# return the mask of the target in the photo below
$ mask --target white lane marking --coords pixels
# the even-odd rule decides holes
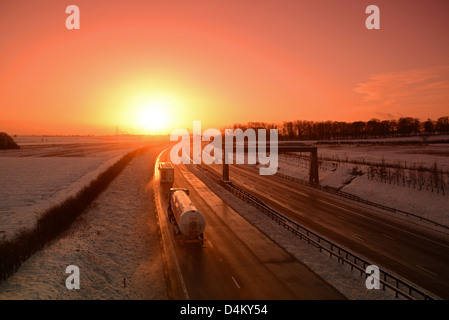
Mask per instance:
[[[396,241],[397,239],[389,235],[382,233],[381,234],[381,235],[389,239],[394,240]]]
[[[183,151],[183,156],[187,157],[189,159],[190,163],[196,164],[191,157],[187,154],[185,153],[187,152]]]
[[[292,191],[305,197],[311,198],[310,197],[310,195],[300,192],[296,190],[292,190]],[[297,198],[296,195],[292,195],[287,193],[285,193],[282,195],[289,197],[287,198],[292,198],[296,199]],[[272,187],[270,187],[270,189],[275,189]]]
[[[209,240],[208,239],[207,243],[210,244],[211,247],[213,248],[212,242]]]
[[[252,173],[248,173],[246,169],[236,167],[238,168],[235,168],[244,174],[240,174],[239,176],[244,179],[248,178],[252,181],[253,178]],[[273,189],[277,189],[276,186],[280,186],[285,187],[285,185],[275,181],[270,181],[270,182],[272,186],[267,186],[267,188]],[[295,194],[299,194],[305,197],[311,197],[310,195],[302,192],[295,189],[291,189],[291,192],[294,192]],[[286,193],[284,195],[288,196],[289,197],[295,197],[295,195],[291,195]],[[246,177],[247,178],[243,177],[240,176],[245,175]],[[254,189],[253,187],[253,189],[257,191],[257,189]],[[240,182],[242,181],[240,180],[239,180]]]
[[[418,267],[418,268],[427,272],[433,275],[438,277],[439,275],[429,270],[422,266],[418,265],[415,266]]]
[[[310,199],[310,195],[306,194],[296,190],[292,190],[296,193],[298,193],[302,195],[302,196],[309,197]]]
[[[357,213],[353,211],[337,205],[331,203],[323,200],[319,199],[320,202],[325,203],[328,205],[344,210],[350,212],[355,213]]]
[[[360,215],[362,215],[361,214],[353,210],[348,209],[328,202],[320,199],[318,199],[320,202],[325,203],[328,205],[338,208],[342,210]],[[435,276],[439,275],[419,265],[415,265],[419,268]],[[353,234],[353,237],[362,241],[366,241],[363,238],[357,235]],[[231,276],[232,279],[237,287],[240,289],[240,287],[237,282],[233,276]],[[311,197],[310,196],[301,192],[295,190],[295,192],[307,197]],[[381,234],[385,237],[395,240],[397,240],[392,237],[384,234]],[[187,155],[186,156],[194,163],[192,159]],[[270,186],[268,186],[269,189],[274,189]],[[344,219],[343,217],[339,216],[338,215],[339,218]],[[287,197],[291,197],[291,196],[287,194],[283,194],[289,196]],[[400,228],[394,227],[395,229],[399,229]],[[368,217],[369,218],[373,220],[375,219]],[[428,239],[426,238],[421,236],[421,238],[423,238]],[[433,242],[437,242],[432,240],[431,240]],[[389,225],[392,227],[394,226]],[[219,260],[222,261],[222,259]],[[412,232],[407,232],[410,233]]]
[[[346,221],[347,219],[344,217],[340,215],[337,215],[335,216],[341,219]]]
[[[238,176],[234,178],[242,185],[243,185],[249,189],[257,192],[261,190],[256,186],[254,186],[254,181],[252,184],[248,184],[244,181],[247,181],[241,179],[249,179],[253,182],[253,178],[251,174],[247,173],[245,169],[239,168],[237,169],[244,173],[239,175]],[[294,194],[284,193],[283,195],[288,197],[291,198],[296,199],[298,194],[304,197],[312,198],[311,197],[310,195],[299,191],[295,189],[293,189],[289,191],[296,193]],[[273,181],[271,181],[271,186],[266,186],[266,189],[273,190],[278,190],[277,186],[285,186]],[[242,177],[245,176],[247,177]]]
[[[370,216],[366,214],[360,213],[356,211],[348,209],[338,206],[326,201],[319,199],[317,200],[321,202],[341,209],[361,216],[367,219],[380,223],[387,225],[389,227],[414,236],[437,244],[449,248],[449,245],[446,244],[436,240],[430,239],[430,238],[423,235],[419,235],[413,232],[407,230],[403,228],[397,227],[389,223],[385,220],[379,220],[379,218],[374,217],[370,217]]]
[[[232,279],[237,287],[240,289],[240,286],[239,285],[233,276],[231,276]]]
[[[185,300],[190,300],[188,292],[181,269],[179,263],[173,244],[171,237],[168,235],[170,234],[169,227],[169,223],[167,220],[167,216],[162,212],[163,210],[160,188],[159,182],[158,184],[157,181],[153,181],[154,186],[155,190],[156,205],[156,209],[158,213],[159,224],[160,226],[164,225],[165,227],[162,232],[164,240],[164,248],[167,250],[174,261],[176,270],[178,274],[179,281],[184,294]],[[159,154],[157,159],[155,163],[155,170],[156,172],[161,155],[169,148],[167,148]],[[163,219],[165,223],[161,223]]]
[[[357,239],[363,242],[364,241],[365,241],[363,238],[355,234],[352,234],[352,237]]]

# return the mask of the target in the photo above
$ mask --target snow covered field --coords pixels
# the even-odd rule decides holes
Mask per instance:
[[[71,229],[23,263],[18,272],[0,284],[0,299],[167,299],[163,267],[160,256],[159,232],[152,197],[151,180],[154,155],[150,152],[135,158],[97,199],[88,211],[79,218]],[[25,226],[35,219],[29,219],[50,203],[67,196],[68,192],[82,187],[118,157],[141,145],[143,141],[113,141],[103,138],[84,138],[76,144],[60,138],[51,141],[49,136],[48,141],[28,140],[21,150],[0,152],[0,217],[10,209],[8,217],[0,221],[0,238],[8,229],[3,226]],[[366,161],[380,158],[410,161],[418,159],[411,152],[421,153],[424,149],[399,148],[364,146],[364,153],[359,153],[359,147],[349,145],[333,146],[319,146],[318,154],[330,158],[334,155],[348,158],[348,162],[322,161],[320,168],[320,184],[332,186],[369,200],[422,215],[448,225],[449,194],[444,195],[426,190],[419,190],[369,179],[366,174],[353,176],[355,165],[363,172],[367,168],[349,161],[364,154]],[[233,207],[270,237],[343,293],[350,299],[393,299],[391,292],[366,290],[363,278],[349,272],[348,268],[323,255],[243,202],[226,193],[222,193]],[[308,160],[293,162],[291,158],[280,156],[279,171],[308,181]],[[79,266],[81,275],[81,290],[68,290],[65,286],[65,267],[73,264]],[[436,145],[435,149],[430,145],[423,157],[429,163],[434,163],[437,151],[441,167],[448,159],[449,145]],[[222,192],[213,181],[207,185],[217,192]]]
[[[351,271],[348,264],[337,263],[335,259],[326,254],[324,254],[293,233],[276,222],[266,215],[259,211],[249,204],[238,198],[211,179],[204,173],[193,166],[188,165],[189,169],[202,180],[205,184],[243,217],[255,226],[279,245],[331,285],[350,300],[392,300],[396,299],[393,291],[373,290],[367,289],[365,285],[365,278],[360,276],[360,273]]]
[[[100,300],[109,299],[167,299],[165,277],[161,258],[159,229],[153,203],[152,178],[157,151],[149,151],[136,157],[99,197],[94,202],[89,209],[80,216],[69,230],[24,262],[17,272],[0,284],[0,299],[51,299],[55,300],[78,299]],[[80,276],[80,290],[68,290],[64,284],[69,275],[64,272],[69,265],[79,266]]]
[[[382,163],[382,161],[388,164],[401,164],[405,167],[417,167],[422,166],[430,168],[436,163],[438,168],[444,171],[449,171],[449,144],[429,144],[427,145],[318,145],[319,155],[324,158],[345,161],[349,160],[368,163]]]
[[[319,168],[320,185],[333,187],[360,197],[360,198],[397,209],[403,210],[449,226],[449,144],[405,145],[332,145],[318,145],[318,156],[321,161]],[[301,159],[289,157],[288,155],[279,155],[279,173],[285,174],[308,181],[310,161],[306,158]],[[432,173],[427,172],[423,173],[425,183],[421,186],[406,181],[410,175],[410,168],[422,166],[430,169],[435,165],[445,173],[439,174],[439,178],[443,180],[444,190],[429,187]],[[373,164],[381,165],[383,160],[385,164],[401,165],[404,178],[398,181],[381,180],[378,176],[369,177],[368,172]],[[418,175],[418,170],[414,170],[415,174]]]
[[[12,236],[17,229],[32,227],[38,215],[48,208],[75,194],[88,183],[96,178],[98,174],[106,169],[126,153],[137,148],[145,143],[146,139],[139,137],[16,137],[16,141],[22,148],[18,150],[0,150],[0,238]]]

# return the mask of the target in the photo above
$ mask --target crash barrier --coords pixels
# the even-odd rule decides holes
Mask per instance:
[[[376,263],[370,262],[365,258],[320,235],[317,233],[308,229],[277,211],[266,204],[254,195],[229,181],[224,181],[216,171],[208,166],[203,164],[195,164],[195,166],[229,191],[239,198],[253,206],[279,224],[322,252],[326,252],[331,257],[336,258],[339,263],[348,264],[352,271],[356,270],[360,272],[360,275],[366,278],[370,275],[366,273],[366,268],[371,265],[376,265]],[[387,270],[379,268],[379,282],[381,289],[386,290],[387,288],[392,290],[397,298],[401,297],[410,300],[435,300],[439,298]]]

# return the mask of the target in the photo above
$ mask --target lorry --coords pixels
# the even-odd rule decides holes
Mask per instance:
[[[170,188],[169,193],[168,216],[173,228],[176,242],[181,245],[186,244],[198,244],[203,245],[205,241],[204,231],[206,226],[206,221],[204,216],[196,207],[189,197],[189,190],[184,188]]]
[[[168,185],[168,186],[172,187],[174,182],[174,170],[173,165],[169,162],[159,162],[159,166],[158,166],[160,178],[160,183],[164,185]]]

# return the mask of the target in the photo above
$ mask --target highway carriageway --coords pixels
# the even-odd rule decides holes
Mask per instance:
[[[348,200],[275,176],[260,176],[257,171],[246,165],[230,165],[229,176],[232,183],[252,194],[277,211],[308,229],[318,233],[340,245],[374,262],[381,268],[385,268],[392,272],[430,292],[444,299],[449,299],[449,275],[448,271],[449,259],[449,235],[429,229],[396,217],[381,212]],[[215,170],[217,174],[221,174],[221,165],[211,165]]]
[[[303,299],[346,299],[343,295],[243,218],[212,191],[183,164],[175,166],[175,180],[174,187],[189,188],[191,199],[206,219],[206,242],[204,247],[178,246],[174,241],[172,228],[168,221],[167,214],[168,201],[166,187],[159,185],[157,170],[155,170],[154,191],[162,239],[163,253],[170,299],[212,299],[235,300],[252,299],[258,300],[269,299],[296,300]],[[158,161],[169,161],[169,151],[167,149],[158,156]]]

